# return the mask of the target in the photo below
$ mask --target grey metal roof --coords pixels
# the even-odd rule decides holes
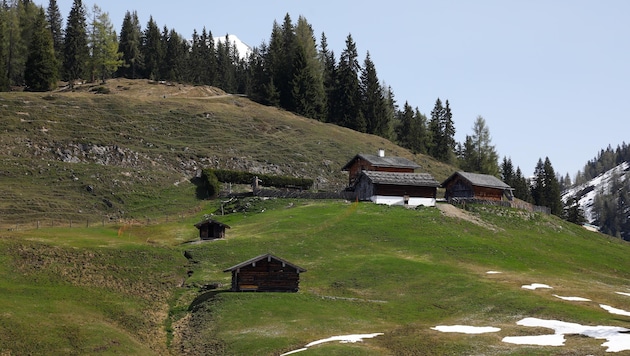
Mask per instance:
[[[381,157],[376,155],[364,154],[360,153],[351,159],[342,169],[342,171],[348,170],[353,163],[356,159],[361,158],[367,161],[371,164],[378,167],[390,167],[411,168],[415,169],[420,167],[419,165],[412,161],[406,158],[401,157],[389,156],[385,156]]]
[[[226,224],[224,224],[220,222],[210,218],[206,219],[205,219],[193,225],[199,229],[202,226],[206,224],[215,224],[229,229],[231,227]]]
[[[290,266],[294,268],[299,272],[306,272],[306,269],[302,268],[287,261],[271,254],[264,254],[259,256],[258,256],[248,260],[236,265],[224,270],[224,272],[229,272],[246,266],[261,260],[268,258],[276,260]]]
[[[448,182],[458,175],[469,181],[473,185],[483,187],[502,189],[512,190],[514,189],[496,177],[491,175],[474,173],[460,171],[453,174],[442,183],[443,186],[446,186]]]
[[[383,184],[415,186],[434,187],[439,187],[440,183],[433,178],[429,173],[406,173],[392,172],[370,171],[364,171],[363,173],[373,182],[371,183]]]

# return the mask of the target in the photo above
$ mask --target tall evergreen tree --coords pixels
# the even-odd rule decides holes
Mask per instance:
[[[375,66],[371,59],[369,51],[367,52],[361,72],[360,88],[362,108],[362,113],[366,123],[366,129],[367,133],[374,134],[383,137],[387,137],[390,123],[387,114],[386,100],[376,72]]]
[[[133,79],[137,78],[141,73],[143,69],[143,59],[141,51],[141,41],[142,35],[137,13],[135,10],[132,14],[128,10],[124,17],[119,37],[119,52],[122,53],[123,65],[118,71],[118,75],[128,78]]]
[[[52,37],[55,52],[55,56],[59,58],[63,53],[64,46],[63,19],[57,4],[56,0],[49,0],[49,4],[47,10],[46,16]]]
[[[72,87],[76,80],[82,78],[85,74],[88,62],[89,55],[87,29],[85,9],[82,4],[81,0],[74,0],[70,13],[66,22],[65,38],[64,43],[64,57],[63,66],[65,79],[69,81]]]
[[[303,16],[300,16],[295,27],[295,37],[294,58],[292,66],[293,73],[291,85],[292,95],[292,101],[295,106],[295,111],[308,117],[322,121],[326,119],[326,98],[323,80],[323,69],[318,57],[317,45],[311,25],[307,21]]]
[[[427,123],[427,117],[423,114],[416,107],[410,130],[410,148],[414,153],[427,154],[427,149],[426,145],[428,140]]]
[[[175,81],[184,81],[188,58],[189,50],[189,46],[186,40],[173,29],[169,31],[165,25],[163,32],[163,37],[162,41],[165,48],[165,59],[162,66],[161,77],[166,80]]]
[[[445,109],[439,97],[437,99],[433,109],[431,112],[431,116],[428,127],[430,134],[429,154],[433,157],[439,160],[443,160],[444,156],[446,141],[444,127],[443,128],[444,121]]]
[[[152,80],[159,80],[160,64],[164,58],[164,52],[162,46],[160,30],[157,24],[151,15],[142,37],[141,53],[144,60],[144,69],[145,71],[144,76]]]
[[[530,203],[533,203],[533,199],[531,193],[530,187],[527,179],[523,175],[520,167],[517,167],[515,174],[515,179],[512,186],[510,187],[514,188],[514,196],[517,198]]]
[[[7,53],[6,49],[7,47],[6,43],[7,23],[7,16],[8,8],[5,6],[0,6],[0,91],[4,91],[8,89],[9,84],[7,75],[7,71],[3,68],[7,68]]]
[[[515,175],[513,164],[510,158],[504,156],[500,169],[500,175],[503,182],[514,188],[515,182],[517,177]]]
[[[236,60],[233,56],[234,52],[231,47],[232,47],[227,33],[223,41],[218,41],[216,50],[217,56],[217,86],[218,86],[227,92],[232,93],[236,92],[237,87],[236,83],[235,62]]]
[[[293,67],[297,44],[295,30],[290,15],[286,13],[281,29],[281,59],[279,63],[278,71],[274,78],[275,82],[280,94],[280,106],[289,110],[294,110],[295,106],[292,93],[291,82],[294,75]]]
[[[320,47],[319,56],[322,69],[323,82],[326,98],[326,121],[332,121],[335,114],[335,105],[336,101],[335,98],[337,83],[336,84],[337,77],[336,58],[335,60],[334,52],[328,49],[327,39],[324,33],[322,33],[320,41]]]
[[[338,83],[336,99],[340,110],[337,115],[335,122],[341,126],[347,127],[357,131],[366,132],[366,123],[361,111],[361,102],[359,82],[359,77],[360,68],[358,59],[357,48],[350,33],[346,39],[346,46],[341,54],[338,69]]]
[[[89,40],[89,45],[91,57],[89,62],[90,66],[91,79],[93,82],[97,76],[104,82],[123,64],[122,55],[118,50],[119,47],[117,35],[107,13],[102,11],[96,4],[93,8],[93,16]]]
[[[537,164],[534,174],[534,183],[532,186],[532,196],[536,205],[545,206],[549,208],[552,214],[561,216],[563,212],[563,208],[558,181],[554,170],[548,157],[547,156],[544,162],[540,158]]]
[[[395,130],[396,132],[398,145],[410,149],[412,145],[412,127],[414,118],[414,114],[413,109],[410,104],[406,101],[403,106],[403,110],[397,113],[397,118],[398,124]]]
[[[52,36],[47,26],[44,10],[41,8],[34,22],[26,65],[25,78],[25,82],[28,90],[35,91],[48,91],[55,87],[57,80],[57,73],[58,65],[56,61]]]

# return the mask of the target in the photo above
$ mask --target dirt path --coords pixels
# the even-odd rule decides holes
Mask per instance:
[[[484,221],[478,217],[471,213],[464,210],[458,208],[450,204],[446,203],[439,203],[435,205],[442,213],[443,215],[454,218],[465,220],[493,231],[498,231],[499,229],[495,226]]]

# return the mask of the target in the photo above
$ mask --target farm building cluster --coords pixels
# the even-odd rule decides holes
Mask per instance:
[[[439,183],[428,173],[419,173],[420,166],[406,158],[385,156],[384,150],[379,150],[378,155],[358,154],[349,161],[341,170],[349,172],[348,190],[354,191],[357,201],[371,201],[378,204],[414,206],[435,206],[437,198],[437,191],[440,186],[445,189],[444,199],[475,199],[496,201],[513,200],[512,188],[494,176],[465,172],[455,172],[443,182]]]
[[[341,170],[349,172],[346,191],[353,192],[357,201],[371,201],[378,204],[413,206],[436,206],[438,188],[445,188],[444,196],[446,200],[461,199],[476,199],[490,201],[513,201],[512,188],[494,176],[464,172],[455,172],[442,183],[438,182],[428,173],[416,172],[422,167],[406,158],[385,156],[384,150],[379,150],[377,155],[363,154],[356,154]],[[223,270],[232,274],[231,291],[284,292],[298,292],[300,274],[307,270],[271,254],[263,254]],[[198,229],[201,240],[210,240],[224,238],[226,230],[229,226],[211,218],[207,218],[194,225]]]

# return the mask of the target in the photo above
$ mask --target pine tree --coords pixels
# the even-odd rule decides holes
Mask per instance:
[[[157,24],[151,15],[142,37],[142,43],[140,49],[144,62],[144,71],[145,69],[144,77],[154,80],[159,80],[160,64],[164,58],[164,52],[162,46],[160,30]]]
[[[123,21],[119,37],[119,47],[118,51],[122,53],[123,65],[118,71],[118,75],[128,78],[135,79],[143,71],[143,60],[141,50],[141,30],[136,10],[132,13],[127,11]]]
[[[57,80],[57,71],[58,65],[56,61],[52,36],[47,26],[44,10],[41,7],[39,13],[34,22],[26,65],[25,78],[25,82],[28,90],[33,91],[48,91],[55,87]]]
[[[292,79],[294,75],[293,65],[296,52],[296,37],[295,30],[290,15],[286,13],[281,29],[281,59],[279,63],[278,71],[274,77],[276,85],[280,94],[280,106],[289,110],[294,110],[295,104],[292,102],[293,98],[291,84]]]
[[[360,91],[362,99],[362,112],[366,122],[366,127],[367,133],[374,134],[383,137],[388,137],[388,130],[390,126],[390,119],[387,115],[387,108],[383,90],[378,79],[374,63],[372,62],[369,51],[367,52],[363,67],[361,72]]]
[[[217,56],[217,86],[230,93],[236,92],[235,59],[233,56],[234,52],[231,47],[228,35],[226,34],[223,41],[218,41],[216,50]]]
[[[514,188],[516,178],[512,162],[510,158],[504,156],[503,160],[501,164],[500,171],[501,178],[503,182]]]
[[[49,4],[47,10],[47,15],[46,15],[53,41],[53,44],[55,52],[55,56],[59,58],[63,54],[64,44],[63,21],[60,11],[57,4],[56,0],[49,0]]]
[[[426,154],[427,150],[426,144],[428,140],[427,125],[427,117],[423,114],[416,107],[415,112],[413,117],[411,126],[410,131],[410,146],[411,150],[415,153]]]
[[[433,108],[431,112],[431,116],[428,127],[430,135],[429,155],[437,159],[441,159],[442,147],[445,143],[444,131],[442,126],[443,122],[443,118],[445,110],[440,99],[438,97]]]
[[[295,112],[306,116],[307,117],[322,121],[326,119],[326,98],[323,80],[322,67],[319,61],[316,41],[311,26],[303,16],[300,16],[295,27],[295,45],[294,60],[292,65],[293,75],[290,87],[292,91],[292,100]]]
[[[575,224],[581,225],[587,222],[584,216],[584,212],[579,204],[579,200],[577,197],[573,197],[565,204],[563,216],[564,219]]]
[[[326,117],[325,121],[332,121],[336,111],[336,102],[335,98],[337,83],[336,85],[337,75],[336,60],[333,52],[328,49],[327,39],[324,33],[322,33],[320,43],[319,59],[322,67],[323,73],[322,73],[324,89],[326,97]]]
[[[8,9],[4,6],[0,6],[0,91],[4,91],[8,89],[9,84],[7,76],[7,71],[3,69],[7,67],[7,54],[6,47],[7,49],[6,40],[7,25],[6,27]]]
[[[411,105],[406,101],[403,106],[403,110],[397,113],[397,118],[398,124],[395,130],[397,137],[397,143],[401,146],[410,149],[412,145],[412,139],[411,135],[413,122],[414,118],[413,117],[414,114]]]
[[[89,46],[91,55],[89,63],[90,63],[91,81],[94,81],[97,75],[103,83],[123,64],[122,55],[118,50],[119,47],[117,35],[109,18],[108,13],[104,12],[96,5],[94,5],[89,42]]]
[[[549,158],[547,156],[544,162],[540,158],[536,166],[534,174],[534,183],[532,186],[532,196],[535,204],[541,206],[545,206],[549,208],[552,214],[561,216],[563,212],[563,208],[561,198],[558,180]]]
[[[515,174],[515,180],[511,186],[514,190],[513,195],[517,198],[530,203],[533,203],[533,199],[531,193],[528,181],[523,175],[520,167],[517,167]]]
[[[64,49],[64,57],[63,66],[65,79],[69,81],[72,87],[76,80],[82,78],[85,74],[88,62],[89,55],[87,30],[85,10],[82,4],[81,0],[74,0],[70,13],[66,22],[67,24],[65,32]]]
[[[338,125],[350,128],[357,131],[366,132],[366,125],[365,120],[361,112],[361,101],[358,75],[360,68],[357,57],[358,57],[356,46],[350,34],[346,37],[346,46],[340,57],[338,69],[338,83],[336,99],[338,102],[338,108],[341,109],[337,114],[335,121]]]
[[[166,80],[175,81],[184,81],[187,63],[188,60],[189,46],[186,40],[173,29],[167,32],[166,25],[164,28],[162,41],[165,48],[165,59],[162,66],[161,77]],[[165,31],[168,34],[164,35]]]

